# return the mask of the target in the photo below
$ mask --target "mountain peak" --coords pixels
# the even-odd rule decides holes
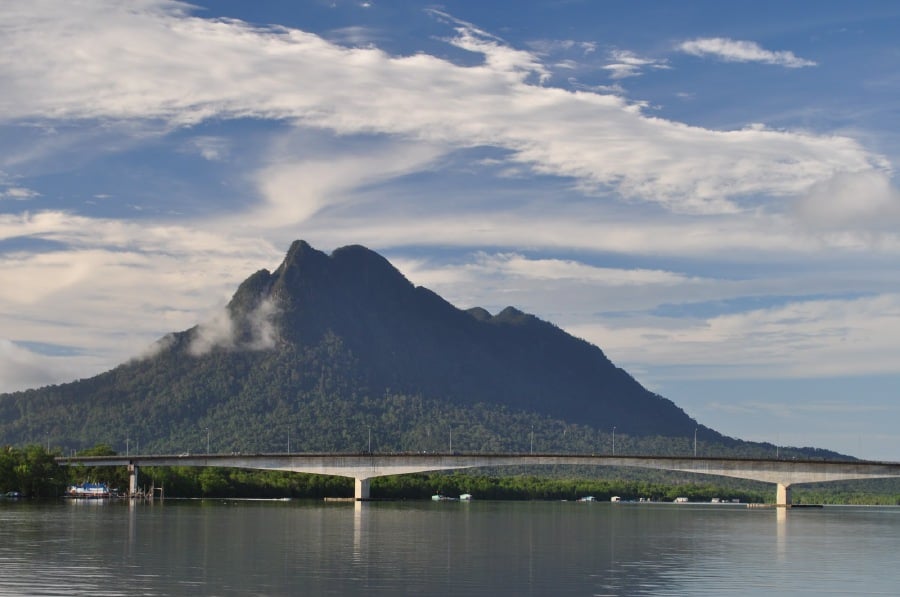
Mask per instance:
[[[492,318],[493,323],[497,323],[517,325],[521,325],[536,319],[534,316],[527,314],[516,308],[511,306],[506,306],[502,311]]]
[[[68,385],[64,392],[79,397],[84,413],[115,410],[125,426],[138,426],[130,418],[136,402],[172,427],[168,441],[181,441],[210,417],[219,419],[218,428],[234,430],[234,441],[242,441],[247,420],[255,420],[260,431],[293,419],[333,430],[334,447],[346,450],[362,416],[392,431],[403,421],[425,437],[433,433],[433,417],[422,415],[425,401],[461,413],[468,409],[500,431],[509,425],[506,417],[537,416],[634,434],[689,436],[698,424],[669,401],[647,391],[624,371],[615,367],[599,348],[572,336],[550,323],[510,306],[494,316],[482,308],[461,310],[425,288],[416,287],[382,256],[360,245],[345,246],[328,255],[298,239],[275,271],[259,270],[241,284],[228,307],[229,316],[172,336],[175,340],[150,359],[136,361],[93,379]],[[7,433],[22,421],[0,408],[0,434]],[[61,398],[56,403],[62,418],[51,424],[61,429],[72,401]]]
[[[328,257],[323,253],[315,249],[303,240],[297,240],[292,243],[283,261],[273,274],[273,277],[280,281],[285,285],[290,285],[299,279],[322,268]]]
[[[467,310],[467,311],[471,316],[480,321],[489,321],[492,316],[489,311],[481,307],[474,307]]]
[[[346,277],[348,282],[355,281],[358,288],[370,292],[380,289],[385,290],[393,286],[399,286],[394,290],[411,290],[413,286],[388,260],[381,255],[361,245],[350,245],[336,249],[330,257],[334,265],[341,275]]]
[[[388,280],[411,287],[410,283],[389,261],[377,253],[361,245],[349,245],[334,250],[330,256],[314,248],[305,241],[296,239],[291,245],[282,263],[272,275],[276,284],[283,291],[298,291],[300,287],[312,284],[338,284],[342,286],[348,284],[355,287],[366,286],[377,280],[384,281]]]

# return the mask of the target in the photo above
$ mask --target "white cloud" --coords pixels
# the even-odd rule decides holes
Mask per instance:
[[[322,213],[309,222],[309,235],[334,246],[344,243],[363,243],[373,247],[390,247],[406,245],[467,247],[495,247],[580,250],[653,257],[662,255],[712,261],[728,256],[724,261],[805,259],[822,260],[837,257],[840,250],[873,250],[888,256],[900,253],[900,234],[886,231],[875,240],[866,230],[824,235],[782,215],[762,213],[738,213],[714,216],[663,217],[622,212],[610,206],[589,206],[540,190],[515,195],[520,202],[506,207],[492,207],[498,200],[490,191],[471,193],[442,188],[425,212],[419,196],[405,197],[395,192],[388,201],[348,204],[348,209]]]
[[[596,320],[597,312],[629,311],[653,308],[663,299],[674,300],[707,294],[715,281],[695,278],[670,271],[595,266],[569,259],[530,258],[514,253],[495,253],[477,252],[452,263],[436,263],[428,260],[391,257],[392,262],[415,284],[426,286],[461,308],[479,306],[495,312],[510,304],[562,326]]]
[[[234,349],[234,322],[226,309],[221,309],[199,324],[194,330],[188,350],[194,356],[200,356],[208,353],[217,347],[224,349]]]
[[[573,52],[583,56],[589,55],[593,53],[597,50],[597,44],[594,42],[587,42],[571,40],[548,40],[547,39],[530,41],[527,45],[539,54],[544,55]]]
[[[862,172],[858,173],[840,173],[815,185],[795,202],[796,213],[800,220],[813,227],[831,230],[844,230],[851,229],[895,232],[900,224],[900,191],[892,185],[889,177],[879,172]]]
[[[23,187],[10,187],[4,190],[0,190],[0,200],[5,199],[24,201],[40,196],[40,193]]]
[[[673,380],[754,379],[793,378],[816,379],[832,377],[895,374],[900,352],[896,340],[900,331],[900,299],[895,285],[876,269],[866,274],[855,272],[771,272],[747,279],[704,278],[667,271],[599,267],[569,260],[533,259],[510,253],[478,253],[454,266],[421,259],[393,259],[413,283],[424,284],[460,307],[482,306],[495,313],[508,304],[536,314],[601,347],[611,359],[651,387],[667,386]],[[812,300],[805,297],[835,293],[836,288],[869,295],[862,298],[827,298]],[[775,300],[777,306],[759,307]]]
[[[0,392],[8,392],[26,389],[35,385],[47,383],[48,378],[61,381],[54,373],[52,359],[44,357],[22,348],[7,339],[0,338]]]
[[[661,69],[666,69],[670,68],[664,61],[641,57],[630,51],[624,50],[613,50],[610,54],[610,58],[614,61],[602,67],[611,72],[610,78],[619,79],[637,76],[641,75],[644,68]]]
[[[501,38],[479,28],[473,24],[454,17],[444,12],[433,9],[426,9],[430,14],[453,25],[457,33],[457,37],[447,41],[456,46],[474,53],[483,55],[486,66],[497,74],[506,74],[507,81],[521,81],[532,75],[536,75],[542,82],[550,77],[550,73],[537,57],[531,53],[513,48],[506,44]]]
[[[669,318],[645,318],[639,321],[622,320],[573,326],[571,331],[602,346],[614,361],[627,367],[666,366],[685,378],[758,377],[762,378],[785,377],[818,378],[851,375],[895,374],[900,353],[896,340],[900,331],[900,294],[884,294],[864,298],[795,301],[782,306],[699,319]]]
[[[237,226],[267,229],[295,229],[297,225],[306,222],[322,211],[339,207],[353,200],[353,195],[361,188],[425,169],[441,154],[436,147],[422,143],[399,144],[391,141],[373,140],[350,150],[332,152],[322,146],[312,156],[309,148],[301,145],[306,136],[287,134],[272,145],[266,165],[255,174],[256,183],[263,200],[259,205],[252,206],[243,213],[218,219],[213,225],[223,230]]]
[[[211,136],[198,136],[189,140],[186,144],[183,150],[187,153],[196,153],[200,155],[205,159],[211,161],[219,161],[224,160],[230,155],[231,145],[231,141],[227,138]]]
[[[717,38],[701,38],[685,41],[678,45],[677,49],[685,53],[697,56],[712,56],[727,62],[757,62],[791,68],[796,68],[816,66],[816,62],[797,57],[791,51],[771,51],[763,48],[755,42],[716,37]]]
[[[79,348],[78,357],[36,357],[39,363],[77,363],[79,376],[98,373],[141,353],[164,333],[191,328],[212,305],[226,302],[242,280],[262,266],[273,266],[282,258],[286,245],[276,248],[264,241],[240,236],[234,233],[219,235],[187,226],[157,225],[92,219],[59,212],[43,212],[31,215],[0,215],[0,240],[12,245],[24,238],[54,241],[57,250],[37,252],[9,250],[0,254],[0,328],[8,340],[38,342]],[[45,366],[43,384],[65,380]],[[74,368],[65,368],[66,376],[72,376]],[[255,336],[265,343],[265,333]],[[8,363],[17,363],[8,352]]]
[[[226,309],[219,309],[194,329],[187,351],[194,356],[201,356],[217,348],[227,350],[264,350],[274,348],[279,337],[274,320],[279,310],[273,300],[267,297],[248,313],[243,321],[235,321],[231,313]]]
[[[0,61],[0,120],[41,119],[162,119],[174,126],[192,124],[211,118],[265,117],[346,134],[383,134],[449,148],[489,146],[510,151],[510,159],[538,173],[571,178],[587,190],[612,189],[627,197],[660,203],[677,212],[720,213],[736,210],[736,198],[758,194],[784,195],[800,193],[837,173],[887,169],[887,162],[849,138],[757,129],[714,131],[643,115],[641,107],[614,95],[582,91],[573,93],[539,84],[550,75],[537,55],[509,47],[497,38],[442,13],[434,12],[457,29],[453,44],[483,57],[483,64],[463,66],[423,54],[395,58],[373,48],[345,48],[300,30],[256,28],[242,22],[202,19],[187,15],[188,6],[164,1],[124,5],[100,1],[64,11],[53,2],[4,5],[2,18],[19,26],[0,31],[5,56],[18,57]],[[623,53],[621,65],[646,60]]]
[[[460,281],[460,274],[468,276],[471,280],[480,279],[484,276],[498,276],[543,282],[552,281],[575,281],[581,284],[594,284],[605,286],[672,285],[685,282],[687,277],[674,273],[658,270],[610,268],[593,266],[572,260],[550,259],[532,259],[516,253],[504,253],[490,254],[479,251],[471,262],[458,268],[442,268],[438,270],[431,270],[426,264],[404,261],[408,277],[414,277],[418,283],[426,285],[433,283],[446,282],[448,273],[455,284]]]

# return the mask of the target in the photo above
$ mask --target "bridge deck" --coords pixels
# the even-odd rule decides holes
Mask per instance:
[[[357,479],[357,498],[368,497],[368,481],[376,477],[411,473],[481,467],[531,466],[559,465],[636,467],[725,476],[778,484],[778,503],[790,504],[790,487],[796,484],[874,478],[900,477],[900,463],[894,462],[738,458],[615,455],[561,454],[393,453],[276,453],[271,454],[140,455],[118,456],[57,457],[57,462],[63,465],[110,466],[130,466],[131,470],[139,466],[205,466],[275,470],[343,476]]]

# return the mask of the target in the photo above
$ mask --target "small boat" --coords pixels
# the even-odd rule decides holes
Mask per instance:
[[[439,494],[434,494],[431,499],[434,501],[458,501],[454,498],[446,496]]]
[[[462,501],[471,501],[472,499],[472,495],[468,493],[464,493],[459,496],[459,500]]]
[[[95,483],[85,482],[81,484],[69,486],[65,494],[69,497],[83,499],[99,499],[112,497],[113,493],[106,484],[100,483]]]
[[[582,502],[593,502],[597,499],[593,496],[584,496],[577,501]]]

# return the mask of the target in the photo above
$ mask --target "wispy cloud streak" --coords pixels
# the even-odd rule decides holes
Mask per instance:
[[[688,54],[701,57],[710,56],[728,62],[755,62],[792,68],[797,68],[817,66],[816,62],[798,57],[789,51],[773,51],[764,49],[757,42],[716,37],[714,38],[701,38],[685,41],[678,45],[677,49]]]

